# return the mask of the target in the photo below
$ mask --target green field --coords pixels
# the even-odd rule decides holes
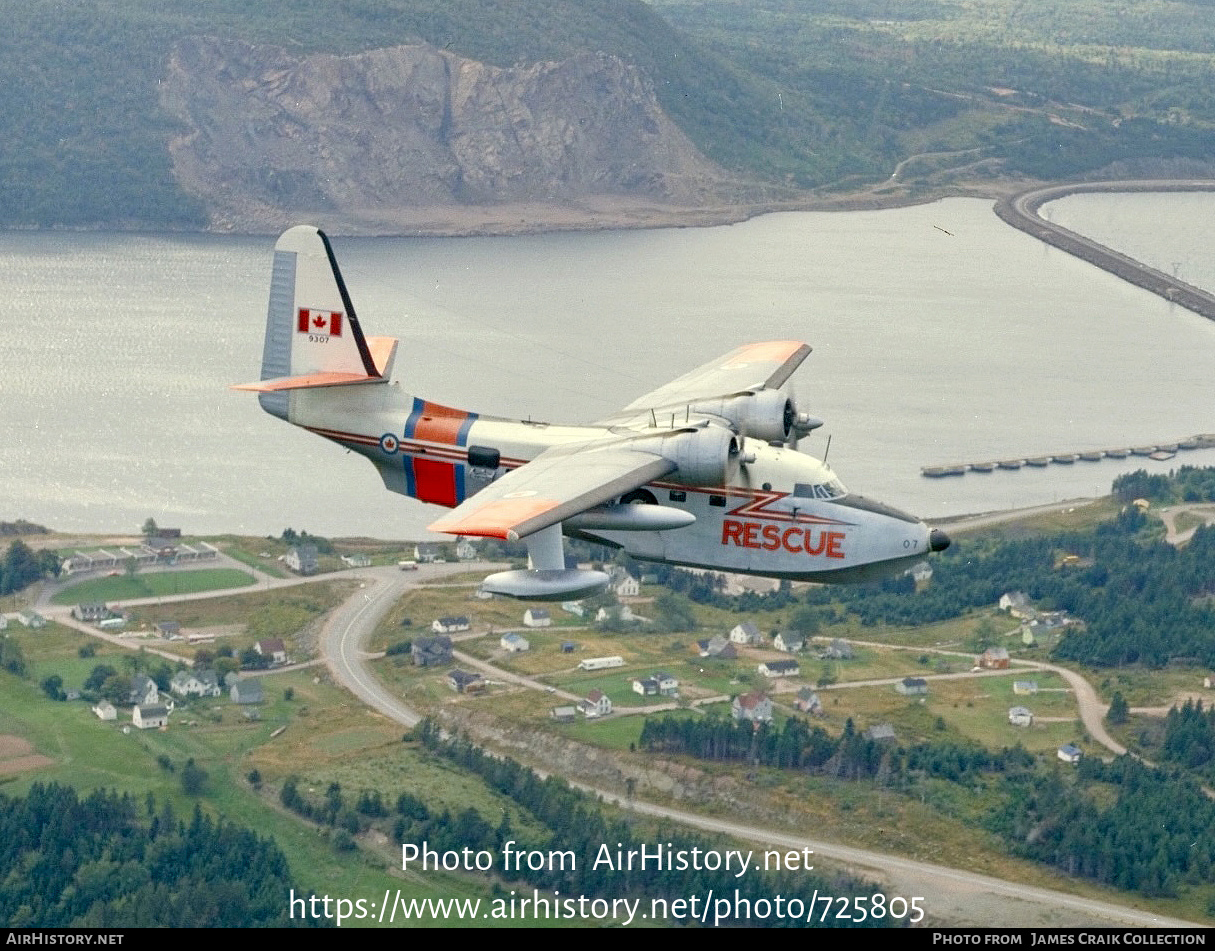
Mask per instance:
[[[254,577],[246,572],[229,568],[208,568],[204,569],[179,569],[141,573],[132,575],[123,574],[91,579],[72,584],[57,592],[51,599],[53,604],[66,605],[94,602],[105,602],[206,592],[251,586],[256,583]]]

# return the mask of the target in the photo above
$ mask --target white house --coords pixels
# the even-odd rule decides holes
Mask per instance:
[[[589,692],[586,698],[578,702],[578,709],[589,719],[609,715],[612,710],[612,701],[601,691],[596,689]]]
[[[1033,719],[1033,713],[1023,706],[1014,706],[1008,710],[1008,718],[1011,725],[1025,727],[1032,725]]]
[[[758,673],[770,678],[796,676],[801,672],[797,660],[789,659],[787,660],[769,660],[761,662],[757,667]]]
[[[104,721],[111,721],[116,719],[117,715],[116,707],[108,700],[102,700],[91,708],[98,718]]]
[[[438,618],[432,622],[432,631],[438,634],[447,634],[470,630],[470,622],[468,617],[464,616],[449,616]]]
[[[640,593],[640,582],[625,571],[619,570],[614,576],[608,587],[617,597],[637,597]]]
[[[319,552],[315,545],[308,544],[294,547],[284,556],[284,564],[293,571],[302,575],[310,575],[316,573],[319,569]]]
[[[1023,592],[1006,592],[999,600],[998,609],[1008,611],[1012,616],[1020,618],[1033,613],[1029,597]]]
[[[1073,744],[1066,744],[1058,748],[1057,754],[1058,758],[1065,763],[1074,764],[1078,764],[1082,756],[1082,751]]]
[[[754,722],[767,722],[772,720],[772,700],[761,692],[756,691],[736,697],[732,703],[731,712],[734,720],[746,720]]]
[[[475,544],[470,540],[466,538],[461,538],[457,540],[455,548],[456,557],[460,560],[467,561],[476,559],[478,552]]]
[[[527,639],[516,633],[508,633],[501,636],[499,643],[502,649],[512,653],[522,652],[529,650],[530,644]]]
[[[217,673],[212,670],[191,671],[187,669],[179,671],[173,677],[170,684],[170,691],[182,697],[221,697],[222,691]]]
[[[127,701],[133,704],[149,706],[157,704],[159,700],[159,692],[156,683],[150,678],[144,675],[135,675],[131,678]]]
[[[550,626],[552,623],[550,612],[546,609],[540,608],[530,608],[525,612],[524,619],[524,624],[531,628],[538,628]]]
[[[139,729],[148,729],[164,727],[167,723],[169,711],[163,704],[138,704],[133,708],[132,717],[132,724]]]
[[[730,641],[736,644],[753,646],[762,643],[762,636],[756,627],[753,622],[748,621],[735,626],[729,633],[729,637]]]
[[[774,637],[773,645],[776,650],[788,653],[795,653],[800,652],[803,648],[805,640],[802,635],[790,632],[780,632]]]
[[[287,662],[287,655],[284,642],[281,638],[267,638],[258,640],[255,644],[255,651],[261,656],[268,659],[274,664],[283,664]]]

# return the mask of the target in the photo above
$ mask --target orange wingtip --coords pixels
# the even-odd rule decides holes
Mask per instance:
[[[233,385],[231,389],[261,392],[271,392],[295,389],[334,386],[361,383],[383,382],[384,378],[380,376],[371,377],[364,374],[336,372],[322,372],[314,374],[294,377],[285,377],[267,380],[256,383]]]
[[[442,517],[428,526],[428,530],[450,534],[500,538],[505,539],[512,538],[515,527],[558,506],[558,502],[554,500],[534,498],[520,499],[505,499],[488,503],[473,511],[457,518],[452,514]]]
[[[731,356],[733,361],[742,362],[758,362],[763,361],[782,362],[795,354],[805,344],[799,341],[767,341],[743,346]]]

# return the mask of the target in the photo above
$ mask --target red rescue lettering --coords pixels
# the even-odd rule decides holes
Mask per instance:
[[[721,544],[770,551],[781,549],[793,553],[803,553],[813,556],[824,555],[829,558],[845,559],[846,555],[842,547],[847,533],[836,531],[815,531],[809,528],[791,527],[781,530],[777,525],[754,522],[745,522],[733,519],[723,519]]]

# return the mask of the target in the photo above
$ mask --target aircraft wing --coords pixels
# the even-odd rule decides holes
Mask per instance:
[[[531,461],[506,474],[428,526],[430,530],[452,534],[503,538],[513,540],[527,536],[612,499],[673,471],[677,465],[668,459],[615,442],[601,448],[583,443],[549,448]]]
[[[679,377],[673,381],[633,401],[621,413],[610,417],[611,421],[619,421],[622,415],[632,416],[641,411],[648,411],[746,392],[756,392],[765,388],[775,389],[783,385],[811,351],[810,346],[798,341],[770,341],[744,345]]]

